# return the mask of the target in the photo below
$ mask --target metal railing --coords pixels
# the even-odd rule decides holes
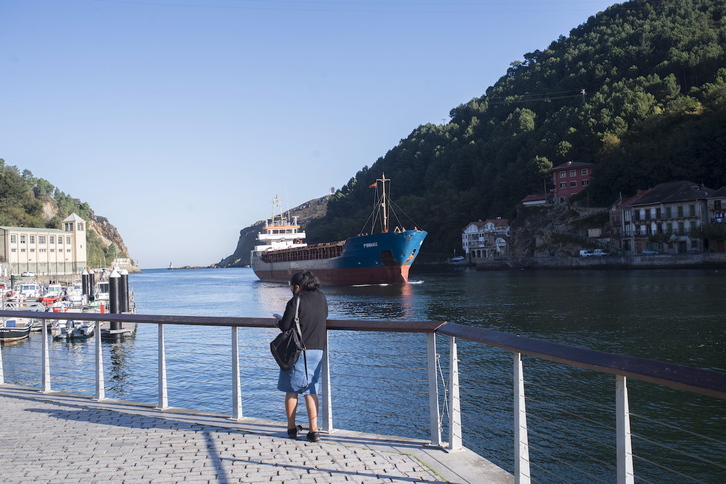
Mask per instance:
[[[512,353],[514,462],[515,483],[531,483],[530,438],[523,360],[522,355],[615,376],[616,451],[617,483],[635,483],[628,391],[628,378],[720,399],[726,399],[726,374],[717,372],[639,358],[607,353],[522,337],[506,333],[452,323],[429,321],[370,321],[328,320],[328,332],[347,331],[398,333],[418,333],[426,335],[426,364],[428,404],[428,427],[430,444],[453,452],[462,449],[462,419],[458,348],[459,340],[501,349]],[[206,327],[229,327],[231,331],[231,352],[232,384],[231,417],[236,420],[243,419],[239,342],[239,328],[274,328],[273,319],[123,314],[79,313],[42,313],[30,311],[0,311],[0,317],[32,318],[46,320],[82,320],[100,322],[118,322],[157,325],[157,409],[169,408],[166,337],[165,328],[172,325],[190,325]],[[330,356],[326,350],[322,372],[322,430],[330,432],[334,430]],[[106,396],[101,338],[95,337],[95,398],[102,401]],[[51,392],[51,370],[48,346],[47,324],[43,324],[42,362],[40,387],[42,392]],[[437,347],[437,335],[448,338],[448,382],[444,382]],[[448,440],[444,440],[440,402],[442,398],[448,411]],[[2,354],[0,354],[0,384],[5,383]]]

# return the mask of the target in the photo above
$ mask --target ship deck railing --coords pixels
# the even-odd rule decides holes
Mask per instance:
[[[488,459],[511,467],[517,483],[547,481],[562,475],[560,469],[577,465],[578,457],[566,462],[558,461],[554,447],[566,445],[565,439],[559,442],[556,430],[564,400],[578,397],[556,389],[548,396],[538,390],[539,378],[525,379],[525,361],[559,365],[566,369],[565,385],[590,385],[593,376],[612,378],[613,402],[582,399],[580,405],[594,408],[595,415],[602,411],[598,406],[610,407],[614,416],[612,442],[605,444],[612,454],[586,457],[614,464],[613,475],[597,473],[588,475],[589,482],[635,483],[637,474],[634,462],[657,469],[684,482],[710,482],[700,473],[683,472],[688,463],[672,469],[669,455],[674,452],[679,460],[691,459],[715,473],[726,471],[726,444],[723,440],[723,401],[726,397],[726,373],[569,346],[461,324],[433,321],[328,320],[328,350],[323,361],[321,403],[321,429],[326,432],[334,432],[337,417],[333,396],[338,387],[351,386],[339,406],[344,408],[347,399],[362,399],[357,407],[343,411],[343,421],[356,421],[351,415],[382,404],[376,365],[386,367],[393,381],[391,385],[401,390],[412,385],[420,406],[392,391],[393,403],[368,419],[387,427],[388,421],[413,412],[423,419],[429,445],[453,452],[462,449],[468,429],[462,418],[474,422],[482,408],[499,406],[511,413],[503,419],[510,427],[511,446],[499,450],[503,455],[483,455]],[[12,316],[48,320],[82,320],[156,326],[156,406],[161,411],[170,408],[170,399],[183,400],[181,393],[170,395],[171,382],[168,373],[167,328],[180,325],[231,330],[228,343],[231,373],[229,407],[232,420],[244,418],[242,404],[244,381],[258,370],[252,369],[243,379],[242,370],[254,365],[253,359],[261,359],[268,368],[272,359],[267,350],[256,341],[255,355],[242,357],[240,348],[245,348],[239,330],[274,329],[274,320],[270,318],[84,313],[46,313],[0,310],[0,317]],[[638,455],[633,446],[634,433],[630,429],[635,414],[630,411],[629,383],[633,381],[673,390],[706,399],[713,406],[717,429],[715,435],[703,435],[674,421],[662,422],[650,419],[643,425],[664,427],[664,432],[687,433],[681,442],[675,436],[672,449],[660,442],[644,439],[643,448],[649,448],[648,455]],[[40,365],[40,380],[34,383],[42,393],[57,391],[50,369],[59,363],[51,362],[47,324],[43,324],[43,341],[40,354],[24,366]],[[351,351],[345,344],[335,342],[337,337],[381,333],[415,338],[392,341],[393,353],[370,344]],[[102,341],[97,336],[94,348],[93,395],[98,401],[106,399],[107,383]],[[488,367],[486,372],[469,374],[462,393],[460,365],[469,363],[472,368]],[[0,384],[6,383],[8,370],[13,363],[0,353]],[[574,452],[586,454],[590,445],[583,434]],[[363,352],[382,355],[381,363],[364,362]],[[494,389],[496,381],[509,381],[509,390]],[[537,394],[535,400],[525,394],[525,384]],[[412,358],[421,362],[403,365],[402,360]],[[465,357],[458,356],[461,345],[465,345]],[[198,349],[206,343],[198,340],[193,343]],[[658,482],[639,477],[637,482]],[[478,385],[486,387],[472,391],[470,387]],[[540,408],[536,416],[530,406]],[[549,435],[540,434],[545,427]],[[602,422],[589,422],[598,427]]]

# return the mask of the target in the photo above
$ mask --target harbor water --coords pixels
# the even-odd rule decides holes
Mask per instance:
[[[413,266],[409,285],[325,287],[331,319],[435,321],[455,322],[580,347],[726,372],[726,272],[687,269],[614,271],[596,270],[480,272],[467,268]],[[425,336],[337,331],[330,339],[337,356],[330,363],[350,366],[332,381],[335,426],[348,429],[421,438],[428,436],[426,410],[389,411],[389,406],[418,406],[417,388],[425,387]],[[614,377],[527,358],[524,362],[532,445],[537,463],[532,472],[536,482],[612,482],[613,436],[603,429],[602,463],[585,464],[586,471],[563,471],[562,449],[595,448],[581,434],[599,434],[580,421],[614,422]],[[636,476],[647,476],[642,482],[716,482],[723,473],[726,433],[726,406],[723,401],[630,381],[633,433],[644,437],[634,441],[634,453],[667,458],[668,472],[649,462],[635,462]],[[250,269],[157,270],[129,275],[138,313],[232,317],[267,317],[280,312],[291,295],[287,285],[259,282]],[[462,341],[459,347],[464,445],[511,472],[512,468],[512,358],[506,351]],[[185,395],[169,405],[231,414],[228,392],[219,393],[218,386],[229,386],[229,328],[166,326],[170,395]],[[103,343],[108,360],[106,396],[156,404],[157,326],[141,324],[135,337],[118,344]],[[283,421],[282,395],[274,389],[277,371],[266,349],[275,329],[254,328],[241,331],[242,367],[244,415]],[[63,352],[74,355],[64,368],[53,368],[54,384],[72,392],[82,368],[93,358],[93,343],[52,343],[50,358]],[[704,455],[722,454],[714,465],[697,465],[658,446],[667,442],[689,454]],[[3,347],[4,359],[39,348],[39,335],[32,335],[28,341]],[[6,381],[37,386],[37,372],[28,374],[5,364]],[[414,360],[403,370],[397,367],[401,354]],[[709,436],[710,443],[688,436],[688,431]],[[445,341],[439,341],[441,353],[449,351]],[[673,469],[693,477],[693,481],[674,473]]]

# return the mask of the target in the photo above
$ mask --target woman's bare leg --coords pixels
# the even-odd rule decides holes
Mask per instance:
[[[306,407],[309,420],[309,432],[318,432],[317,416],[318,418],[318,398],[317,394],[309,395],[309,394],[304,395],[305,399]]]

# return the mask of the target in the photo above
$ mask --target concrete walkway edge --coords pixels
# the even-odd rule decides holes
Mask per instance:
[[[45,482],[202,482],[215,483],[238,482],[272,482],[335,483],[340,482],[513,483],[512,475],[467,449],[454,452],[428,447],[425,441],[339,430],[329,434],[322,433],[321,443],[287,439],[284,423],[251,418],[234,421],[226,415],[172,408],[162,411],[151,405],[110,399],[99,402],[88,396],[57,392],[45,394],[34,388],[5,384],[0,386],[0,405],[4,423],[0,431],[0,464],[4,483]]]

